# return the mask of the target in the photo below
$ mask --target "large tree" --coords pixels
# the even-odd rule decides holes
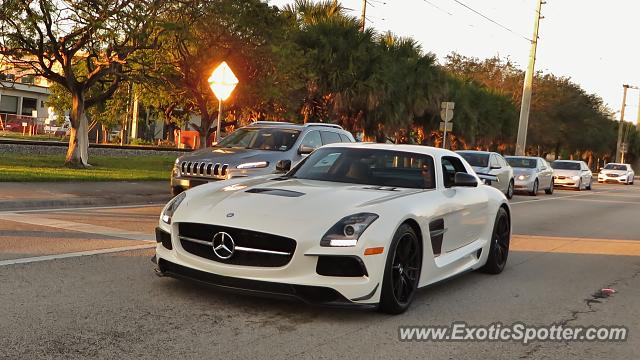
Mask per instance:
[[[173,3],[171,12],[163,16],[164,30],[160,36],[161,46],[160,51],[145,52],[138,60],[146,76],[144,83],[157,85],[169,98],[178,99],[200,116],[200,124],[189,124],[200,133],[200,147],[206,147],[210,133],[217,130],[214,124],[218,115],[218,103],[208,83],[208,79],[215,67],[223,61],[227,62],[239,80],[239,84],[225,106],[225,113],[246,113],[250,110],[257,119],[283,114],[288,106],[283,106],[291,99],[289,90],[296,88],[295,82],[291,80],[294,68],[287,68],[287,63],[294,63],[299,60],[290,51],[286,37],[286,22],[277,9],[259,0],[192,0]]]
[[[72,97],[70,117],[72,127],[65,164],[75,167],[88,167],[88,126],[85,110],[102,102],[113,95],[125,75],[126,61],[137,50],[153,46],[154,23],[162,9],[164,0],[84,0],[80,1],[60,0],[2,0],[0,12],[0,53],[2,60],[37,76],[42,76],[66,89]]]

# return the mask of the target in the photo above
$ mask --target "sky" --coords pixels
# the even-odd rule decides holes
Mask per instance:
[[[615,113],[618,120],[623,96],[623,83],[640,87],[640,48],[638,20],[640,16],[640,0],[546,0],[541,12],[543,17],[540,24],[536,70],[570,78],[590,93],[599,95]],[[367,27],[371,27],[380,32],[390,31],[398,35],[412,37],[420,43],[424,51],[434,53],[442,63],[446,55],[452,52],[483,59],[497,55],[510,59],[523,69],[527,67],[533,29],[536,0],[369,0],[367,7]],[[640,90],[628,89],[625,120],[635,122],[637,118]],[[342,5],[350,9],[354,16],[360,17],[363,0],[341,0]],[[504,29],[461,5],[466,5],[500,24]],[[281,6],[292,2],[288,0],[268,0],[271,5]]]

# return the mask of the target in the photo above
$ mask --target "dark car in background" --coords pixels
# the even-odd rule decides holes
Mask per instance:
[[[220,142],[209,148],[201,149],[180,157],[176,160],[171,176],[171,190],[174,195],[192,187],[209,182],[239,177],[257,176],[273,173],[277,171],[286,171],[294,164],[319,147],[325,145],[333,143],[350,143],[355,142],[354,137],[340,126],[335,124],[319,123],[296,124],[281,122],[267,122],[259,121],[245,127],[238,129],[224,138]]]

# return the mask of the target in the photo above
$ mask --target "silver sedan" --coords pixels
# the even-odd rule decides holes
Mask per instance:
[[[535,197],[540,189],[544,189],[546,194],[552,194],[554,189],[554,183],[553,170],[550,165],[543,159],[539,157],[507,156],[506,159],[513,169],[514,173],[515,187],[515,191],[525,191]]]

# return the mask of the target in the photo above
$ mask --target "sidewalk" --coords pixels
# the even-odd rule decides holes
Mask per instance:
[[[37,182],[29,183],[7,182],[0,182],[0,211],[7,211],[92,206],[135,205],[157,203],[165,203],[171,198],[168,181],[154,181],[152,182]]]

